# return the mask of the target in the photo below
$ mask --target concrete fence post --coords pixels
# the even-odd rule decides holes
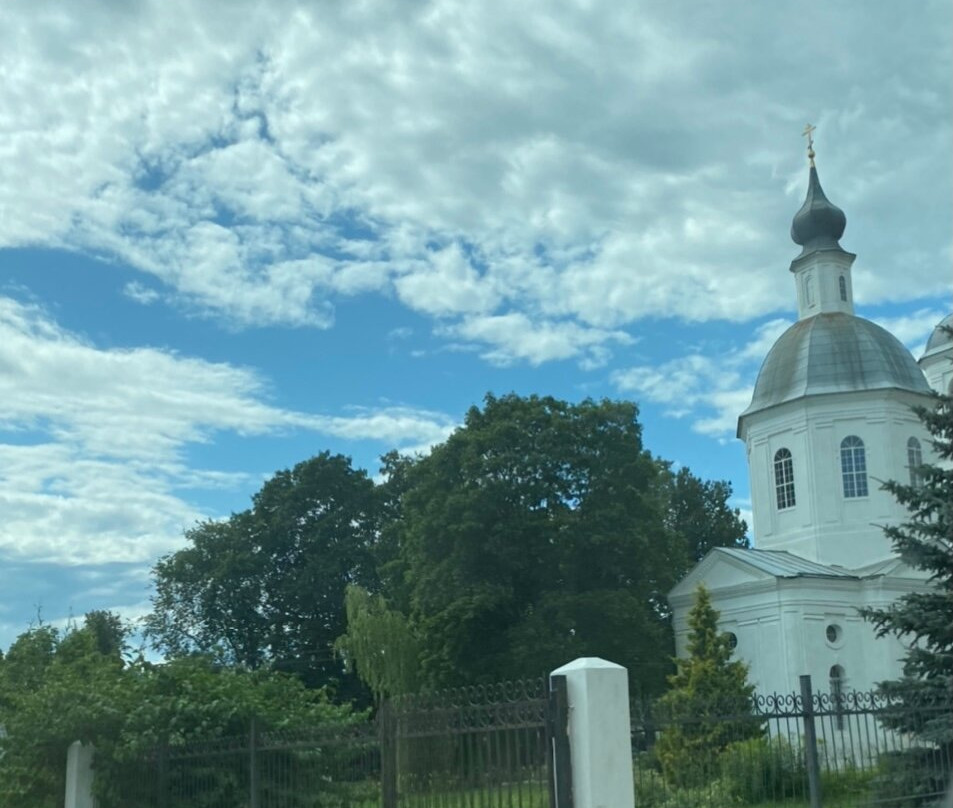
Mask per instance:
[[[83,745],[80,741],[75,741],[69,747],[67,753],[65,800],[65,808],[96,808],[96,803],[93,796],[93,764],[94,748],[90,745]]]
[[[565,675],[569,707],[569,729],[574,808],[634,808],[634,795],[630,732],[630,720],[627,670],[621,666],[599,658],[580,658],[557,669],[551,675]]]

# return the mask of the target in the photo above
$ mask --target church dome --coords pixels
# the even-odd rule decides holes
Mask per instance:
[[[927,342],[924,353],[924,357],[943,351],[953,345],[953,336],[943,328],[953,328],[953,314],[946,317],[936,326]]]
[[[843,211],[828,200],[820,184],[816,168],[811,164],[808,190],[804,203],[794,217],[791,228],[791,238],[797,244],[802,246],[802,256],[819,249],[840,249],[839,240],[843,234],[846,226],[846,217]]]
[[[796,322],[780,337],[768,354],[758,375],[751,404],[742,417],[778,404],[811,395],[891,388],[926,394],[930,394],[930,388],[922,372],[910,353],[897,339],[884,329],[865,319],[844,313],[835,312],[821,314]]]

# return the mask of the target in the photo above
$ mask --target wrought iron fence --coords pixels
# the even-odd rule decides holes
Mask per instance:
[[[274,731],[254,724],[241,736],[177,745],[164,745],[132,760],[102,761],[101,774],[107,777],[100,802],[101,808],[364,808],[408,806],[415,808],[543,808],[550,805],[549,767],[552,756],[547,728],[548,692],[544,679],[454,690],[400,699],[383,704],[375,719],[353,726]]]
[[[566,720],[565,682],[556,676],[549,685],[543,679],[456,690],[399,699],[383,705],[374,720],[351,726],[278,731],[252,724],[244,736],[162,747],[131,760],[103,762],[98,774],[108,775],[100,808],[397,808],[541,808],[558,805],[571,790],[568,750],[564,743]],[[744,805],[825,808],[916,808],[936,802],[950,782],[953,764],[953,694],[945,693],[914,702],[867,692],[813,693],[807,680],[800,694],[755,697],[750,703],[696,704],[690,714],[666,711],[661,703],[632,702],[632,745],[637,808],[719,808]]]
[[[953,780],[953,692],[914,700],[872,692],[812,693],[809,677],[803,677],[801,693],[756,696],[746,709],[716,704],[698,705],[690,715],[668,712],[659,704],[632,703],[632,742],[637,806],[651,808],[718,808],[729,805],[775,805],[835,808],[863,807],[904,808],[937,804]]]
[[[540,808],[549,805],[549,768],[551,756],[547,731],[547,691],[545,680],[539,679],[448,691],[398,700],[382,713],[382,722],[389,722],[395,748],[396,790],[400,797],[400,804],[426,808]]]
[[[112,762],[100,802],[101,808],[232,808],[237,805],[258,808],[367,808],[379,806],[381,747],[376,724],[369,722],[350,726],[277,731],[264,729],[253,722],[245,735],[177,745],[163,745],[136,759]]]

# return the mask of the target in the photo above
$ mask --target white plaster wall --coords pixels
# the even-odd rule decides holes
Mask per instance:
[[[890,578],[876,577],[862,580],[803,578],[775,579],[774,585],[744,584],[722,589],[710,587],[712,606],[720,612],[719,628],[736,634],[739,641],[734,655],[749,665],[749,679],[760,694],[798,692],[800,674],[811,674],[815,691],[828,691],[830,669],[837,664],[844,669],[848,689],[869,690],[881,681],[899,677],[906,648],[894,637],[877,638],[872,626],[861,618],[857,610],[864,605],[883,607],[904,593],[924,590],[925,580],[916,577]],[[688,633],[687,618],[690,602],[674,605],[677,656],[685,657]],[[841,627],[841,639],[833,643],[827,640],[826,629],[831,623]]]
[[[931,461],[928,436],[910,407],[925,400],[923,396],[896,390],[876,390],[815,396],[790,402],[747,417],[744,436],[748,452],[752,497],[754,543],[758,548],[784,550],[821,563],[855,567],[891,557],[892,548],[879,526],[898,523],[908,517],[905,509],[880,488],[880,480],[908,480],[906,444],[910,436],[919,438],[927,462]],[[869,492],[867,497],[847,498],[843,497],[840,458],[840,442],[849,435],[857,435],[865,444]],[[782,447],[792,450],[797,504],[793,508],[778,510],[776,502],[773,460],[775,452]]]
[[[834,250],[816,251],[793,262],[791,268],[794,273],[798,307],[799,319],[805,319],[819,313],[840,312],[854,315],[851,268],[856,256],[850,253]],[[847,291],[846,300],[841,299],[839,277],[844,277]],[[808,289],[809,285],[813,286],[813,303]]]
[[[921,358],[918,363],[932,388],[939,393],[944,394],[953,392],[953,347]]]

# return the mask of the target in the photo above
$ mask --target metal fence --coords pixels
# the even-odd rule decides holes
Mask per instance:
[[[374,720],[352,726],[274,732],[253,722],[245,735],[179,745],[164,745],[130,761],[103,761],[101,808],[368,808],[407,806],[418,808],[540,808],[549,807],[552,743],[548,719],[552,700],[544,679],[454,690],[396,700],[383,704]]]
[[[550,683],[542,679],[403,698],[383,704],[375,719],[352,726],[278,731],[253,723],[243,736],[181,745],[166,745],[128,761],[99,761],[97,776],[104,775],[101,808],[397,808],[562,808],[571,790],[567,728],[568,713],[564,679],[554,676]],[[729,806],[840,808],[917,808],[937,802],[953,773],[953,699],[949,693],[914,703],[871,693],[812,694],[808,679],[798,694],[757,697],[748,705],[700,704],[687,715],[666,711],[662,702],[631,704],[634,783],[638,808],[722,808]]]
[[[408,698],[385,706],[381,718],[394,740],[395,786],[400,805],[418,808],[544,808],[550,801],[551,742],[547,719],[549,700],[544,679],[464,689]]]
[[[734,805],[842,808],[912,808],[940,803],[953,778],[953,693],[913,701],[871,692],[813,693],[809,677],[803,677],[801,693],[754,697],[749,708],[739,711],[736,701],[728,711],[712,703],[689,714],[674,714],[659,704],[632,703],[632,736],[636,805],[651,808],[715,808]],[[896,728],[916,728],[915,733]]]

